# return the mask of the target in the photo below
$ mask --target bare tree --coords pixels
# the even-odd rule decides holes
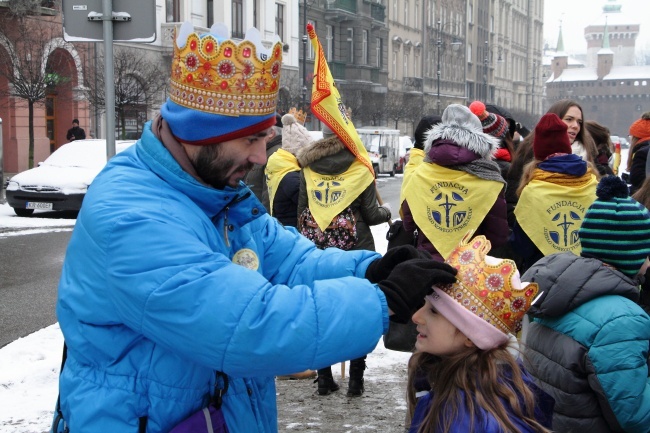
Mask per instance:
[[[52,17],[39,15],[42,1],[33,0],[12,0],[7,11],[0,14],[0,76],[6,79],[9,85],[5,88],[0,88],[0,96],[25,100],[28,106],[29,156],[29,168],[33,168],[34,160],[34,106],[43,103],[48,91],[54,91],[56,87],[70,80],[56,73],[59,65],[54,64],[56,56],[50,56],[55,48],[51,42],[63,35],[60,23],[56,23]]]
[[[345,89],[341,95],[345,105],[351,110],[353,123],[356,127],[378,125],[383,115],[383,94],[374,93],[364,89]]]
[[[148,58],[143,51],[130,47],[114,46],[114,75],[115,109],[117,124],[122,139],[126,137],[126,118],[136,118],[139,125],[146,115],[146,111],[160,96],[167,84],[168,72],[163,66],[162,60],[158,61]],[[85,83],[83,91],[90,104],[99,112],[105,112],[106,107],[104,66],[103,55],[100,54],[97,68],[87,68],[84,79]]]
[[[398,129],[400,120],[409,120],[410,118],[408,107],[409,103],[409,98],[405,93],[392,91],[387,93],[384,111],[386,118],[394,122],[394,128]],[[416,98],[418,101],[422,98]],[[410,99],[414,99],[411,95]]]

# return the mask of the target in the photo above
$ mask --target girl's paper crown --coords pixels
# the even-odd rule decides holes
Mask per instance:
[[[483,236],[478,236],[471,240],[471,231],[462,240],[455,250],[451,253],[446,262],[458,270],[457,283],[439,288],[470,312],[476,315],[506,334],[518,332],[521,328],[521,321],[532,303],[538,291],[538,285],[534,283],[522,283],[515,264],[512,260],[495,258],[486,255],[491,248],[490,242]]]

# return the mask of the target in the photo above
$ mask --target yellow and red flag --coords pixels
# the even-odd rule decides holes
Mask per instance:
[[[342,101],[314,28],[312,24],[308,23],[306,28],[315,52],[315,60],[312,89],[311,110],[314,115],[334,132],[342,142],[370,171],[374,175],[374,171],[367,152],[352,122]]]

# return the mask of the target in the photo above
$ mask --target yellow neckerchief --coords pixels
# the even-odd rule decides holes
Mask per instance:
[[[422,162],[424,160],[425,154],[424,150],[413,147],[409,152],[409,160],[404,168],[403,178],[399,202],[400,206],[399,213],[402,218],[403,218],[401,206],[404,201],[404,190],[406,185],[412,174],[415,170]]]
[[[585,175],[578,177],[565,174],[548,172],[537,168],[533,174],[533,178],[525,187],[522,192],[514,211],[518,223],[530,239],[545,256],[555,253],[571,251],[578,256],[582,250],[578,235],[586,211],[596,198],[596,188],[598,181],[590,169]]]
[[[306,185],[309,209],[320,229],[324,231],[330,224],[333,218],[351,204],[368,186],[374,182],[374,178],[365,165],[356,158],[345,173],[334,175],[328,175],[320,174],[307,167],[303,169]]]
[[[477,229],[495,202],[504,185],[499,182],[480,178],[472,174],[457,170],[451,169],[432,163],[421,163],[411,176],[409,181],[404,189],[404,196],[407,201],[415,222],[445,260],[468,231]]]
[[[273,205],[275,193],[276,193],[280,183],[286,174],[296,171],[300,171],[300,167],[295,156],[289,152],[283,149],[279,149],[268,158],[268,159],[265,171],[270,204],[269,214],[273,215]]]

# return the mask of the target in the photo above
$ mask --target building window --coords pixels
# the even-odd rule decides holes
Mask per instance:
[[[243,20],[243,0],[232,0],[232,37],[237,38],[244,39]]]
[[[410,61],[410,57],[408,53],[405,50],[404,57],[403,76],[405,78],[409,76],[408,71],[408,65]]]
[[[380,69],[383,67],[382,54],[382,48],[383,50],[382,44],[382,40],[381,38],[377,38],[375,39],[376,43],[376,67]]]
[[[362,60],[363,64],[367,65],[369,63],[368,54],[368,31],[363,29],[362,34]]]
[[[408,0],[404,0],[404,25],[407,26],[408,26],[409,22],[408,23],[409,13],[409,2]]]
[[[332,60],[333,48],[334,40],[333,27],[330,25],[326,25],[326,46],[325,48],[326,58],[327,62]]]
[[[349,61],[352,65],[354,62],[354,33],[353,28],[348,28],[347,31],[347,38],[349,54]]]
[[[180,22],[180,0],[165,0],[166,10],[166,22]]]
[[[259,22],[258,16],[259,14],[259,0],[254,0],[253,3],[253,27],[260,29],[259,28],[258,24]]]
[[[395,79],[399,78],[397,76],[397,63],[398,51],[394,51],[394,53],[392,59],[392,75]]]
[[[275,29],[276,33],[280,38],[284,42],[285,39],[284,34],[284,5],[276,2],[276,6]]]
[[[470,25],[471,24],[473,23],[473,4],[471,3],[470,2],[467,6],[467,15],[468,13],[467,20]]]
[[[393,19],[394,21],[398,21],[398,2],[399,1],[395,0],[393,2]]]
[[[213,6],[214,0],[207,0],[207,27],[209,28],[213,25],[214,21],[214,11]]]

